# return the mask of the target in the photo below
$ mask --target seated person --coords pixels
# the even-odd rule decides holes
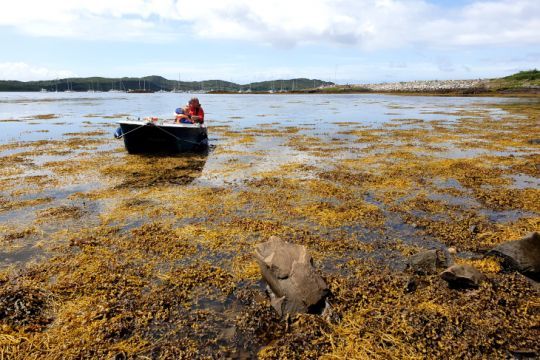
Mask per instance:
[[[175,111],[175,123],[193,123],[193,122],[190,118],[190,117],[187,105],[186,107],[182,108],[177,108]]]
[[[202,124],[204,121],[204,111],[200,104],[198,98],[192,98],[188,104],[185,108],[177,108],[175,113],[175,122],[180,123],[198,123]]]
[[[190,118],[191,119],[193,123],[200,123],[200,124],[204,123],[204,111],[200,104],[199,99],[195,97],[191,98],[188,104],[188,110]]]

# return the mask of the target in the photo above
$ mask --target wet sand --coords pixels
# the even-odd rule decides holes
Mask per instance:
[[[105,119],[114,118],[118,113],[92,115],[103,122],[91,122],[78,132],[66,132],[60,139],[6,142],[0,145],[0,241],[2,245],[0,281],[0,355],[12,359],[51,358],[182,358],[243,357],[280,358],[500,358],[540,352],[540,299],[537,286],[520,274],[503,272],[499,262],[482,256],[493,246],[540,229],[540,146],[530,140],[540,139],[540,103],[483,103],[468,109],[426,107],[418,118],[403,116],[404,105],[398,103],[388,107],[389,120],[376,127],[357,121],[328,120],[327,127],[306,123],[271,122],[273,114],[255,114],[269,123],[238,128],[218,117],[209,122],[210,152],[169,157],[128,155]],[[307,246],[331,290],[332,317],[297,315],[286,321],[279,319],[271,307],[252,254],[255,245],[273,235]],[[456,262],[473,264],[490,279],[477,290],[452,290],[436,275],[417,276],[406,271],[406,257],[423,250],[451,247],[457,248]],[[35,122],[37,132],[42,122],[62,122],[62,116],[47,113],[24,120]]]

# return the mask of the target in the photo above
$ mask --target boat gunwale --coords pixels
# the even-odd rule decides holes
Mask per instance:
[[[121,120],[116,122],[119,124],[136,125],[140,125],[140,126],[144,125],[164,127],[179,128],[195,128],[193,129],[202,128],[206,128],[205,124],[197,124],[175,123],[173,122],[169,123],[165,123],[161,120],[155,122],[148,120],[133,120],[127,119],[129,120]],[[169,121],[174,121],[173,119]]]

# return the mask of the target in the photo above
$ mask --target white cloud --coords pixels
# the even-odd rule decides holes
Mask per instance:
[[[74,38],[86,40],[141,40],[153,42],[172,41],[176,37],[167,25],[159,19],[172,20],[178,19],[175,7],[175,2],[171,0],[94,0],[90,1],[82,0],[50,0],[46,1],[34,0],[17,0],[3,3],[0,7],[0,26],[11,26],[26,34],[34,36],[40,36]]]
[[[396,48],[417,44],[438,47],[523,44],[540,44],[540,0],[492,0],[475,2],[460,8],[448,8],[438,7],[424,0],[317,0],[268,0],[264,1],[242,0],[199,0],[196,6],[190,6],[191,1],[179,0],[177,6],[181,19],[198,23],[192,30],[201,37],[249,40],[266,42],[274,45],[321,42],[343,44],[355,44],[367,49]]]
[[[178,39],[187,27],[196,37],[216,39],[231,39],[257,42],[282,47],[289,47],[297,44],[322,43],[352,45],[367,49],[401,48],[407,46],[418,45],[436,48],[491,45],[495,46],[540,44],[540,0],[478,0],[462,6],[443,7],[424,0],[199,0],[195,2],[186,0],[82,0],[60,1],[19,0],[4,2],[0,7],[0,26],[10,26],[32,36],[48,36],[100,40],[173,41]]]
[[[62,78],[75,76],[75,74],[69,70],[51,69],[21,62],[4,62],[0,64],[0,80],[18,80],[23,81],[42,80],[46,80],[58,78]]]

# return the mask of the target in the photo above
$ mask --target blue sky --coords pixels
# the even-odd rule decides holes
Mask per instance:
[[[458,0],[454,1],[398,0],[96,0],[47,1],[19,0],[1,2],[0,7],[0,79],[32,80],[71,76],[103,76],[107,77],[161,75],[169,79],[196,80],[221,79],[243,83],[281,78],[304,77],[347,83],[360,83],[436,79],[462,79],[500,77],[517,71],[540,67],[540,0]]]

